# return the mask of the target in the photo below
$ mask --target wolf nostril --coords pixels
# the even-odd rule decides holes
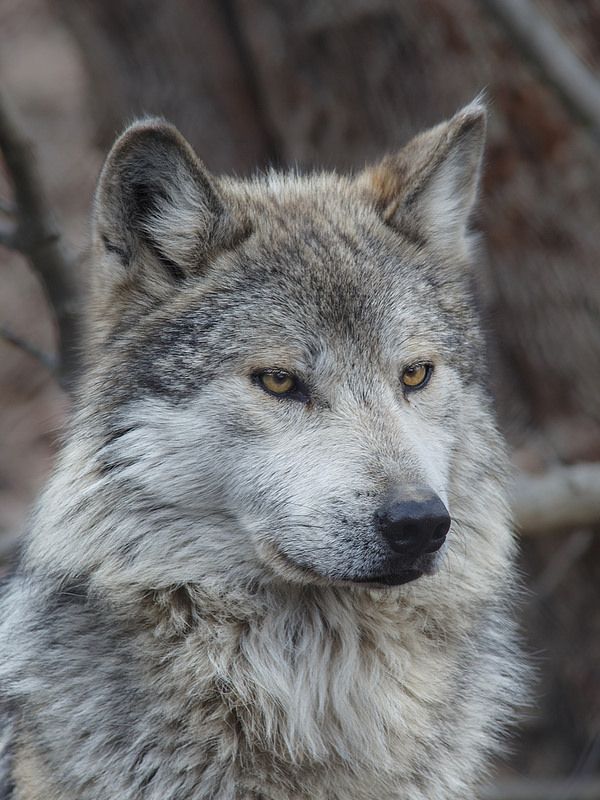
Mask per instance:
[[[402,499],[396,498],[377,512],[376,518],[379,529],[391,548],[394,552],[410,554],[414,556],[424,552],[432,552],[440,547],[450,527],[451,522],[447,509],[439,497],[431,491],[422,489],[413,493],[413,497]]]
[[[401,527],[401,532],[404,538],[411,539],[417,537],[419,532],[419,529],[417,525],[412,523],[406,523]]]

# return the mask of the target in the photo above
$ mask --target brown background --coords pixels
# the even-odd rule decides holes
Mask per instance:
[[[476,0],[303,0],[52,0],[0,0],[0,79],[38,153],[42,177],[72,253],[84,253],[90,197],[103,155],[122,125],[140,113],[162,113],[177,124],[212,170],[246,174],[271,164],[355,168],[400,145],[413,133],[446,117],[485,88],[491,112],[483,198],[477,223],[487,239],[478,274],[478,291],[489,335],[492,381],[500,419],[518,466],[539,473],[554,465],[600,460],[600,143],[576,118],[503,26]],[[555,778],[561,800],[574,800],[573,780],[600,773],[600,536],[592,529],[575,529],[523,541],[522,565],[528,589],[522,614],[528,645],[540,674],[532,706],[510,761],[510,774]],[[68,402],[48,369],[0,337],[0,557],[5,557],[24,529],[27,508],[50,466]],[[0,247],[0,324],[48,353],[56,348],[52,319],[39,283],[23,258]],[[543,0],[535,8],[555,25],[566,43],[600,76],[600,3],[594,0]],[[12,195],[0,163],[0,198]],[[86,261],[80,258],[77,279],[85,283]]]

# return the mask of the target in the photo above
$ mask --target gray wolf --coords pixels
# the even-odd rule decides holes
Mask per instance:
[[[160,119],[141,120],[117,139],[100,176],[93,215],[93,280],[88,307],[87,365],[69,434],[55,472],[35,511],[22,559],[3,596],[0,641],[0,685],[12,732],[5,791],[17,800],[292,800],[443,800],[473,798],[517,696],[520,670],[510,610],[513,587],[513,537],[504,494],[505,456],[485,386],[486,361],[471,291],[473,246],[468,223],[478,189],[486,111],[477,101],[359,175],[269,173],[246,181],[210,176],[179,132]]]

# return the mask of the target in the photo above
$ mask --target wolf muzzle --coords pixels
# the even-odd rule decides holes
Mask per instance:
[[[375,525],[388,547],[388,554],[382,569],[375,574],[360,578],[360,582],[390,585],[400,585],[416,579],[433,570],[434,555],[443,545],[451,524],[451,519],[445,505],[436,493],[425,487],[414,487],[396,491],[375,514]]]

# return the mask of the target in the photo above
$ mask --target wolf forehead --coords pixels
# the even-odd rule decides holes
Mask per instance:
[[[120,138],[109,156],[99,182],[94,219],[96,274],[96,327],[107,332],[102,343],[126,361],[138,363],[142,383],[157,387],[157,370],[186,373],[202,352],[208,377],[225,361],[243,357],[268,358],[278,352],[308,363],[327,349],[366,361],[435,354],[474,363],[480,345],[469,285],[467,227],[481,155],[483,108],[473,106],[414,141],[396,156],[352,178],[329,173],[306,175],[273,173],[247,181],[211,177],[177,131],[160,120],[136,124]],[[418,354],[416,341],[425,351]]]
[[[189,372],[191,365],[201,362],[204,380],[216,377],[228,363],[244,361],[257,367],[275,366],[311,370],[319,361],[335,359],[340,369],[352,370],[358,378],[365,368],[394,368],[394,360],[436,356],[457,361],[457,341],[462,349],[462,360],[468,359],[471,341],[469,330],[474,322],[473,308],[463,287],[443,276],[443,268],[397,236],[398,242],[385,229],[379,232],[367,213],[325,200],[309,189],[303,201],[313,207],[303,209],[296,203],[264,203],[254,232],[212,267],[213,273],[207,283],[201,278],[181,289],[138,323],[136,330],[121,334],[129,341],[127,361],[139,362],[138,381],[153,388],[181,385],[181,375]],[[170,382],[167,378],[177,372],[178,379]]]

